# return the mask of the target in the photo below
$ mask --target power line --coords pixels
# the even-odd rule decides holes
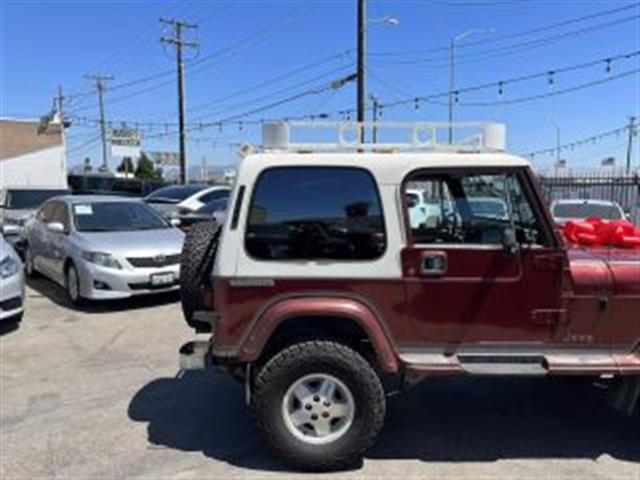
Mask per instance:
[[[512,55],[551,44],[564,39],[598,30],[615,26],[633,21],[639,19],[640,15],[633,15],[605,23],[568,32],[515,44],[472,53],[462,54],[458,57],[462,58],[458,63],[470,63],[488,59]],[[448,59],[447,55],[440,57],[436,57],[407,60],[400,59],[396,60],[371,60],[378,64],[388,64],[414,66],[418,65],[432,68],[446,66]]]
[[[536,156],[554,154],[559,151],[568,150],[572,150],[586,145],[595,144],[607,138],[614,136],[620,137],[625,132],[632,128],[628,125],[608,131],[602,132],[561,145],[554,147],[547,148],[527,153],[522,155],[533,159]]]
[[[551,96],[555,94],[566,93],[566,91],[558,91],[516,99],[490,102],[460,103],[459,98],[460,94],[493,88],[502,97],[508,85],[541,78],[547,78],[547,83],[552,86],[556,83],[559,74],[593,67],[599,65],[603,66],[604,72],[608,75],[605,79],[584,84],[579,88],[584,88],[620,78],[632,74],[637,70],[628,71],[618,75],[611,75],[614,63],[621,60],[628,60],[640,55],[640,50],[627,53],[609,56],[583,63],[548,69],[534,73],[457,89],[453,92],[445,91],[438,93],[426,95],[413,95],[409,98],[385,104],[384,107],[388,107],[419,102],[431,102],[435,99],[448,97],[451,92],[458,100],[456,104],[470,106],[484,106],[517,103],[544,96]]]
[[[632,3],[624,6],[606,10],[587,15],[572,18],[551,24],[541,26],[507,35],[500,35],[461,44],[458,48],[468,48],[489,43],[494,43],[532,35],[554,29],[602,17],[629,10],[638,8],[638,3]],[[375,52],[369,53],[369,56],[382,56],[415,55],[434,52],[445,52],[449,50],[449,46],[443,46],[427,49],[422,49],[410,51],[382,52]]]

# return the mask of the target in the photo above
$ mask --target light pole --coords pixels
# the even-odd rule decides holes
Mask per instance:
[[[452,125],[453,121],[453,108],[454,100],[455,78],[455,50],[456,44],[465,38],[477,33],[494,33],[496,29],[490,28],[474,28],[453,36],[450,41],[450,67],[449,90],[449,100],[448,104],[449,110],[449,144],[453,143],[453,129]]]
[[[556,154],[555,165],[554,163],[555,168],[556,176],[560,167],[561,161],[560,163],[561,157],[561,127],[554,119],[550,118],[550,122],[552,123],[555,128],[556,132]]]
[[[379,18],[367,19],[366,14],[366,0],[357,0],[357,101],[357,122],[361,125],[365,121],[366,103],[366,81],[365,77],[366,69],[366,44],[367,28],[369,24],[383,24],[395,26],[399,25],[398,19],[388,16]],[[360,135],[360,141],[364,143],[364,128],[361,126]]]

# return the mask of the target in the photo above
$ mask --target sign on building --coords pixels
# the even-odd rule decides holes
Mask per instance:
[[[135,158],[140,156],[140,134],[138,129],[132,128],[113,128],[110,133],[111,145],[111,155],[117,157],[128,157]]]
[[[154,163],[158,167],[179,166],[179,156],[177,152],[161,151],[145,151],[145,153]]]

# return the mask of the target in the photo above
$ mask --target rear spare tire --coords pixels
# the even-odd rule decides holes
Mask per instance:
[[[194,312],[203,308],[202,294],[205,284],[208,280],[205,275],[211,268],[217,247],[219,234],[219,227],[213,220],[194,224],[188,232],[184,241],[181,257],[180,272],[180,292],[183,314],[188,325],[200,332],[206,332],[212,330],[207,322],[198,321],[193,318]]]

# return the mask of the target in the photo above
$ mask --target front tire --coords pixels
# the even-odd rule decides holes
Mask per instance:
[[[65,280],[67,295],[69,299],[74,305],[79,306],[84,303],[84,299],[81,294],[80,279],[76,267],[71,262],[67,268],[66,275],[66,282]]]
[[[38,274],[35,268],[33,260],[33,255],[32,250],[29,245],[26,245],[24,254],[25,256],[24,265],[25,273],[28,278],[36,278]]]
[[[385,413],[385,396],[379,377],[368,362],[354,350],[344,345],[329,341],[311,341],[292,345],[273,356],[260,370],[256,376],[253,395],[253,403],[259,424],[269,444],[277,454],[294,467],[306,470],[332,470],[351,467],[373,443],[383,425]]]

